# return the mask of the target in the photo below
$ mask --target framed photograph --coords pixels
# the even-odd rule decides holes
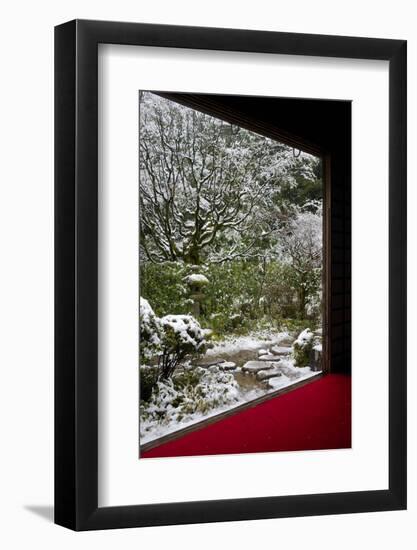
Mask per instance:
[[[55,523],[76,530],[84,530],[406,509],[406,41],[396,40],[76,20],[55,28],[55,306]]]

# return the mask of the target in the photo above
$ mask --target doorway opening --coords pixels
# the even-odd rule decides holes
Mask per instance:
[[[330,236],[328,213],[330,209],[330,156],[307,141],[254,119],[238,110],[221,107],[216,96],[141,91],[140,96],[139,162],[141,339],[140,344],[140,448],[144,452],[160,444],[317,379],[330,370],[329,338]]]

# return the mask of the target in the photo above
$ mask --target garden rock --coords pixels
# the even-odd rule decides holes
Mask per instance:
[[[281,346],[273,346],[271,349],[272,352],[277,355],[288,355],[291,353],[292,349],[291,347]]]
[[[256,374],[259,370],[260,371],[268,369],[273,368],[273,363],[269,364],[265,364],[264,362],[260,361],[252,360],[254,361],[249,361],[245,363],[242,367],[242,371],[245,372],[252,373]]]
[[[208,368],[213,366],[222,365],[227,362],[224,359],[220,358],[213,358],[209,358],[204,360],[204,359],[194,365],[203,368]]]
[[[235,370],[236,368],[236,363],[235,363],[231,361],[225,361],[221,363],[220,362],[219,367],[223,370]]]
[[[257,372],[256,377],[259,381],[261,381],[281,376],[282,374],[281,370],[278,368],[272,368],[274,369],[262,370]]]
[[[264,355],[258,358],[259,361],[269,362],[272,361],[280,361],[281,358],[277,355],[273,354],[266,354],[268,355]]]

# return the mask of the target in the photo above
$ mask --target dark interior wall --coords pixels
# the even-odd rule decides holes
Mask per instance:
[[[321,156],[329,161],[330,183],[330,229],[330,260],[328,326],[330,362],[330,371],[335,372],[350,372],[351,368],[351,101],[346,101],[217,95],[156,92],[165,97],[257,132]]]
[[[331,254],[330,301],[331,367],[333,371],[350,372],[351,368],[351,146],[350,103],[345,137],[340,136],[331,149],[332,160],[331,177]]]

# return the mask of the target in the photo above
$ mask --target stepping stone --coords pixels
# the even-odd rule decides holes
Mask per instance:
[[[274,369],[264,370],[258,371],[256,375],[257,380],[261,381],[266,380],[277,377],[280,377],[282,374],[280,370],[281,369],[275,368]]]
[[[274,367],[273,363],[269,364],[265,364],[265,362],[253,360],[245,363],[242,367],[242,371],[245,372],[252,373],[256,374],[259,371],[270,369]]]
[[[236,368],[236,363],[235,363],[231,361],[224,361],[224,362],[219,364],[218,366],[223,370],[235,370]]]
[[[271,354],[266,354],[268,355],[263,355],[258,358],[258,361],[263,361],[267,362],[272,361],[280,361],[281,359],[281,357],[277,355]]]
[[[199,362],[194,365],[200,367],[204,368],[208,368],[213,366],[220,365],[226,362],[224,359],[220,358],[210,358],[206,359],[203,359]]]
[[[258,356],[260,356],[268,354],[270,352],[266,349],[259,349],[258,352]]]
[[[278,346],[291,347],[295,339],[291,337],[287,337],[280,340],[279,341]]]
[[[281,346],[273,346],[271,349],[272,352],[277,355],[287,355],[291,353],[292,352],[292,348],[291,347]]]

